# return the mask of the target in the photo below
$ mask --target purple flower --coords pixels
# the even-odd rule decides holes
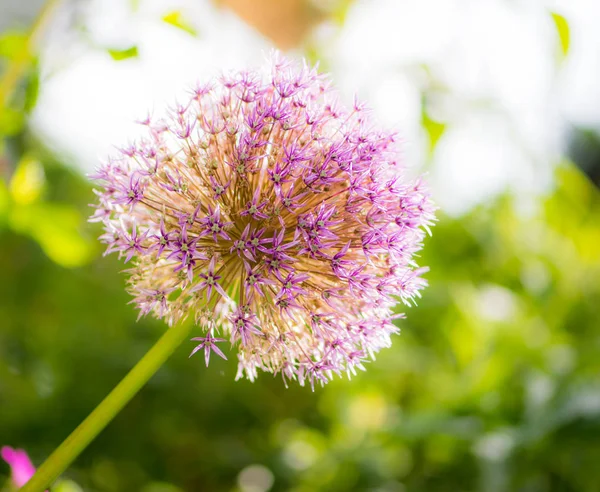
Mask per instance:
[[[180,236],[173,240],[170,250],[170,254],[165,258],[168,260],[174,259],[178,262],[173,269],[173,272],[185,271],[190,282],[192,282],[194,274],[194,270],[199,260],[204,260],[208,259],[203,250],[198,250],[197,245],[199,238],[193,238],[187,233],[188,226],[186,222],[181,227]]]
[[[214,193],[213,199],[217,200],[226,192],[230,185],[231,184],[231,180],[227,181],[227,182],[222,184],[215,179],[214,176],[209,176],[210,180],[212,189]]]
[[[281,289],[277,296],[278,298],[283,297],[302,295],[306,295],[309,293],[304,289],[299,286],[311,277],[306,274],[299,274],[289,273],[286,278],[282,279],[279,276],[278,278],[281,282]]]
[[[160,317],[164,316],[167,313],[168,309],[167,299],[169,294],[175,290],[174,288],[150,289],[139,288],[137,295],[131,302],[136,304],[140,311],[138,319],[142,316],[154,311],[156,311]]]
[[[227,298],[227,294],[219,284],[218,281],[223,277],[215,273],[215,264],[216,256],[213,256],[210,262],[206,273],[202,273],[198,276],[203,279],[188,291],[191,293],[202,290],[206,290],[207,301],[210,301],[210,299],[213,288],[217,290],[220,295]]]
[[[26,484],[35,473],[36,470],[26,452],[21,449],[15,449],[8,446],[5,446],[0,449],[0,454],[2,458],[11,468],[11,478],[13,483],[16,488],[20,488]]]
[[[249,216],[256,220],[264,219],[268,219],[270,217],[262,211],[268,203],[267,201],[260,201],[260,193],[261,189],[257,188],[251,201],[247,204],[245,208],[240,214],[240,216]]]
[[[199,238],[211,234],[215,242],[219,242],[219,238],[231,241],[231,238],[224,229],[233,223],[224,223],[221,219],[221,214],[219,204],[213,210],[209,205],[208,214],[199,222],[204,226],[199,232]]]
[[[281,193],[281,189],[282,185],[291,181],[290,172],[290,166],[284,166],[281,162],[276,162],[274,168],[268,170],[269,179],[271,180],[275,187],[276,192]]]
[[[252,70],[221,77],[197,88],[163,120],[145,119],[147,135],[104,165],[94,176],[102,185],[93,220],[104,222],[107,252],[117,252],[133,263],[129,288],[141,314],[152,314],[173,323],[189,316],[196,320],[200,334],[194,353],[203,349],[207,364],[211,351],[223,356],[215,343],[228,339],[237,351],[239,375],[254,379],[260,370],[281,374],[285,382],[296,379],[300,384],[326,383],[333,375],[354,374],[379,350],[390,345],[390,337],[397,332],[394,310],[399,301],[409,304],[426,284],[415,257],[434,220],[434,209],[423,181],[404,178],[395,134],[378,129],[363,105],[355,101],[347,110],[339,103],[327,77],[305,63],[297,64],[275,55],[266,70]]]
[[[345,270],[353,265],[352,261],[343,259],[346,254],[350,248],[352,242],[348,242],[343,246],[341,250],[331,257],[331,268],[335,274],[341,277],[345,277],[347,274]]]
[[[222,338],[214,338],[209,330],[205,337],[198,337],[192,338],[192,341],[197,341],[201,342],[191,351],[190,357],[192,356],[200,350],[204,349],[205,354],[205,361],[207,368],[209,364],[210,356],[211,351],[214,352],[223,359],[227,360],[227,358],[221,350],[217,347],[216,342],[223,342],[226,340]]]
[[[167,231],[165,225],[163,218],[160,223],[159,230],[158,234],[152,235],[151,238],[155,240],[155,243],[149,247],[149,251],[156,250],[157,257],[160,257],[166,247],[172,244],[174,240],[174,231]]]
[[[131,206],[143,199],[143,184],[139,177],[135,175],[131,175],[127,184],[121,185],[120,190],[120,196],[117,195],[116,199],[113,202],[113,204],[125,204]]]
[[[251,267],[246,261],[245,266],[246,269],[244,286],[246,299],[251,299],[256,294],[263,296],[265,295],[263,290],[266,285],[275,285],[275,282],[265,277],[258,267]]]
[[[262,332],[259,330],[258,321],[255,315],[251,313],[250,309],[248,305],[244,305],[237,309],[230,318],[231,326],[231,341],[234,343],[241,341],[242,346],[248,346],[251,342],[252,335],[262,336]]]
[[[148,235],[148,231],[144,231],[142,234],[138,234],[138,230],[136,226],[135,219],[131,228],[131,233],[127,228],[122,228],[120,237],[115,243],[115,248],[125,255],[125,263],[129,262],[133,256],[144,252],[144,247],[143,245],[147,235]]]
[[[259,229],[255,229],[250,233],[248,238],[246,242],[246,246],[254,255],[258,255],[258,251],[266,252],[263,245],[271,242],[271,238],[263,238],[265,231],[264,227]],[[251,260],[255,261],[254,259]]]

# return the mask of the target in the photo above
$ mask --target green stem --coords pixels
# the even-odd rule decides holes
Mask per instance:
[[[27,39],[21,51],[17,53],[8,66],[0,81],[0,108],[6,105],[15,88],[31,61],[32,52],[53,12],[61,0],[47,0],[30,29]]]
[[[191,329],[192,323],[183,322],[168,329],[158,341],[126,376],[96,408],[49,457],[30,480],[20,491],[25,492],[42,492],[59,476],[134,396],[140,389],[155,373],[175,350],[187,337]]]

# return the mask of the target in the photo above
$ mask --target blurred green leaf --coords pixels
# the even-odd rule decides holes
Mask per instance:
[[[10,184],[10,193],[15,203],[23,205],[29,204],[38,200],[43,189],[45,181],[44,172],[42,165],[39,161],[31,156],[26,155],[22,158],[14,172]]]
[[[172,11],[163,16],[162,19],[163,21],[188,33],[193,36],[197,36],[197,32],[195,28],[185,19],[180,11]]]
[[[14,207],[9,217],[10,223],[14,230],[30,236],[37,241],[48,256],[59,265],[66,267],[78,267],[88,262],[92,255],[93,250],[91,244],[80,235],[79,228],[83,220],[78,211],[71,206],[51,203],[36,203],[38,204],[25,205]]]
[[[0,108],[0,135],[9,136],[13,136],[19,134],[23,130],[25,123],[25,117],[24,112],[5,106]]]
[[[554,22],[559,38],[562,56],[565,57],[567,56],[570,46],[570,28],[568,23],[564,16],[554,12],[551,12],[552,18]]]
[[[126,49],[119,50],[117,49],[109,49],[107,50],[110,55],[115,61],[119,61],[131,58],[135,58],[139,55],[137,46],[134,45]]]
[[[0,179],[0,226],[4,225],[6,221],[10,203],[10,197],[8,189],[3,179]]]
[[[27,114],[31,112],[37,103],[39,93],[40,83],[40,76],[38,68],[35,62],[30,75],[28,78],[25,90],[24,107],[24,112]]]
[[[153,482],[146,485],[140,492],[182,492],[182,489],[171,484],[164,482]]]
[[[345,23],[347,15],[351,7],[355,0],[337,0],[334,6],[332,13],[333,20],[340,25],[342,25]]]
[[[0,36],[0,57],[4,57],[9,59],[13,59],[21,54],[25,50],[28,40],[27,34],[19,31],[7,31]]]
[[[445,132],[447,128],[447,124],[435,120],[431,118],[425,109],[423,109],[422,114],[422,125],[426,132],[428,137],[429,143],[429,152],[432,153],[435,149],[437,144],[442,137]]]
[[[83,492],[83,489],[76,483],[70,480],[60,479],[52,488],[52,492]]]

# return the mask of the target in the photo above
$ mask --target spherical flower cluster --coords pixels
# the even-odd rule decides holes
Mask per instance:
[[[192,315],[200,332],[194,352],[204,350],[207,365],[211,351],[225,358],[217,344],[228,339],[237,349],[239,375],[254,380],[259,369],[305,384],[325,383],[335,374],[352,374],[380,349],[390,345],[390,335],[397,332],[392,311],[400,299],[407,304],[425,284],[413,258],[434,219],[433,207],[420,179],[405,181],[394,134],[374,128],[363,105],[356,102],[346,110],[337,101],[327,77],[307,65],[293,63],[275,54],[267,69],[224,75],[211,84],[198,86],[185,104],[178,105],[162,120],[145,119],[146,135],[102,166],[94,177],[104,186],[93,219],[104,222],[107,253],[116,252],[132,265],[128,287],[142,315],[150,313],[172,324]]]

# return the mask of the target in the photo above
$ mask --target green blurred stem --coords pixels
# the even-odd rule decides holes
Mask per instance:
[[[159,340],[139,362],[98,406],[49,457],[25,486],[19,489],[23,492],[41,492],[51,485],[56,479],[106,426],[156,372],[181,343],[187,338],[191,329],[192,323],[183,322],[168,329]]]
[[[54,10],[61,0],[47,0],[31,27],[24,46],[18,54],[10,62],[0,81],[0,108],[6,105],[13,92],[31,61],[32,50],[39,38],[50,18]]]

